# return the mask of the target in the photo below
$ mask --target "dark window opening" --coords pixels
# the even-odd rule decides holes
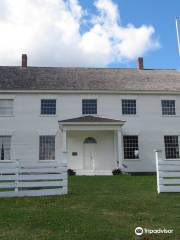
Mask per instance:
[[[126,114],[135,115],[136,113],[136,100],[132,99],[123,99],[122,102],[122,114]]]
[[[97,99],[83,99],[82,102],[82,114],[97,114]]]
[[[11,160],[11,136],[0,136],[0,160]]]
[[[175,100],[163,100],[161,101],[162,109],[162,115],[176,115],[175,106]]]
[[[125,136],[123,137],[124,147],[124,159],[137,159],[139,158],[138,153],[139,149],[138,144],[138,136]]]
[[[97,143],[96,139],[92,137],[87,137],[84,141],[85,144],[92,143]]]
[[[56,113],[56,100],[52,99],[45,99],[41,100],[41,114],[44,115],[55,115]]]
[[[178,136],[164,136],[165,150],[166,159],[174,159],[179,158],[179,149]]]

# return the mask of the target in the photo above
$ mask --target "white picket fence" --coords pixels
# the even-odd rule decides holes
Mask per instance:
[[[162,157],[162,151],[160,150],[156,150],[155,152],[156,160],[156,164],[157,182],[157,189],[158,193],[163,192],[180,192],[180,159],[176,160],[164,160]]]
[[[59,161],[45,162],[32,163],[15,161],[0,161],[0,197],[11,197],[34,196],[57,195],[67,194],[67,164],[61,163]]]

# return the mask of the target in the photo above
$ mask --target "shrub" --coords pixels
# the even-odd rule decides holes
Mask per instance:
[[[76,172],[72,169],[68,169],[68,176],[75,176],[76,174]]]
[[[113,169],[112,172],[113,175],[121,175],[122,174],[122,170],[119,168],[115,168],[117,169]]]

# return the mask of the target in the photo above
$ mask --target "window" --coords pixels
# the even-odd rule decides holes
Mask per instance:
[[[0,136],[0,160],[9,160],[12,158],[10,157],[11,153],[10,155],[11,149],[11,136]]]
[[[166,159],[174,159],[179,158],[179,149],[178,136],[164,136],[165,150]]]
[[[41,100],[41,114],[44,115],[55,115],[56,113],[56,100],[54,99],[45,99]]]
[[[55,160],[55,136],[40,136],[39,154],[39,160]]]
[[[138,136],[125,136],[123,137],[124,147],[124,159],[137,159],[139,158],[138,153],[139,148],[138,147]]]
[[[161,101],[162,109],[162,115],[176,115],[175,106],[175,100],[163,100]]]
[[[130,114],[135,115],[136,113],[136,100],[132,99],[123,99],[122,102],[122,114],[127,114],[127,115],[129,114],[132,115]]]
[[[97,99],[83,99],[82,102],[82,114],[97,114]]]
[[[84,141],[85,144],[90,144],[88,143],[92,144],[92,143],[96,144],[97,142],[95,138],[91,137],[87,137]]]
[[[0,99],[0,115],[3,116],[9,116],[13,115],[13,100],[11,99],[7,99],[9,100],[5,99]]]

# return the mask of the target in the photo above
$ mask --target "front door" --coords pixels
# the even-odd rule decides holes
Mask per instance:
[[[89,138],[91,137],[87,138],[86,138],[84,142],[84,169],[87,170],[94,170],[95,168],[95,161],[96,145],[96,140],[93,138]]]

